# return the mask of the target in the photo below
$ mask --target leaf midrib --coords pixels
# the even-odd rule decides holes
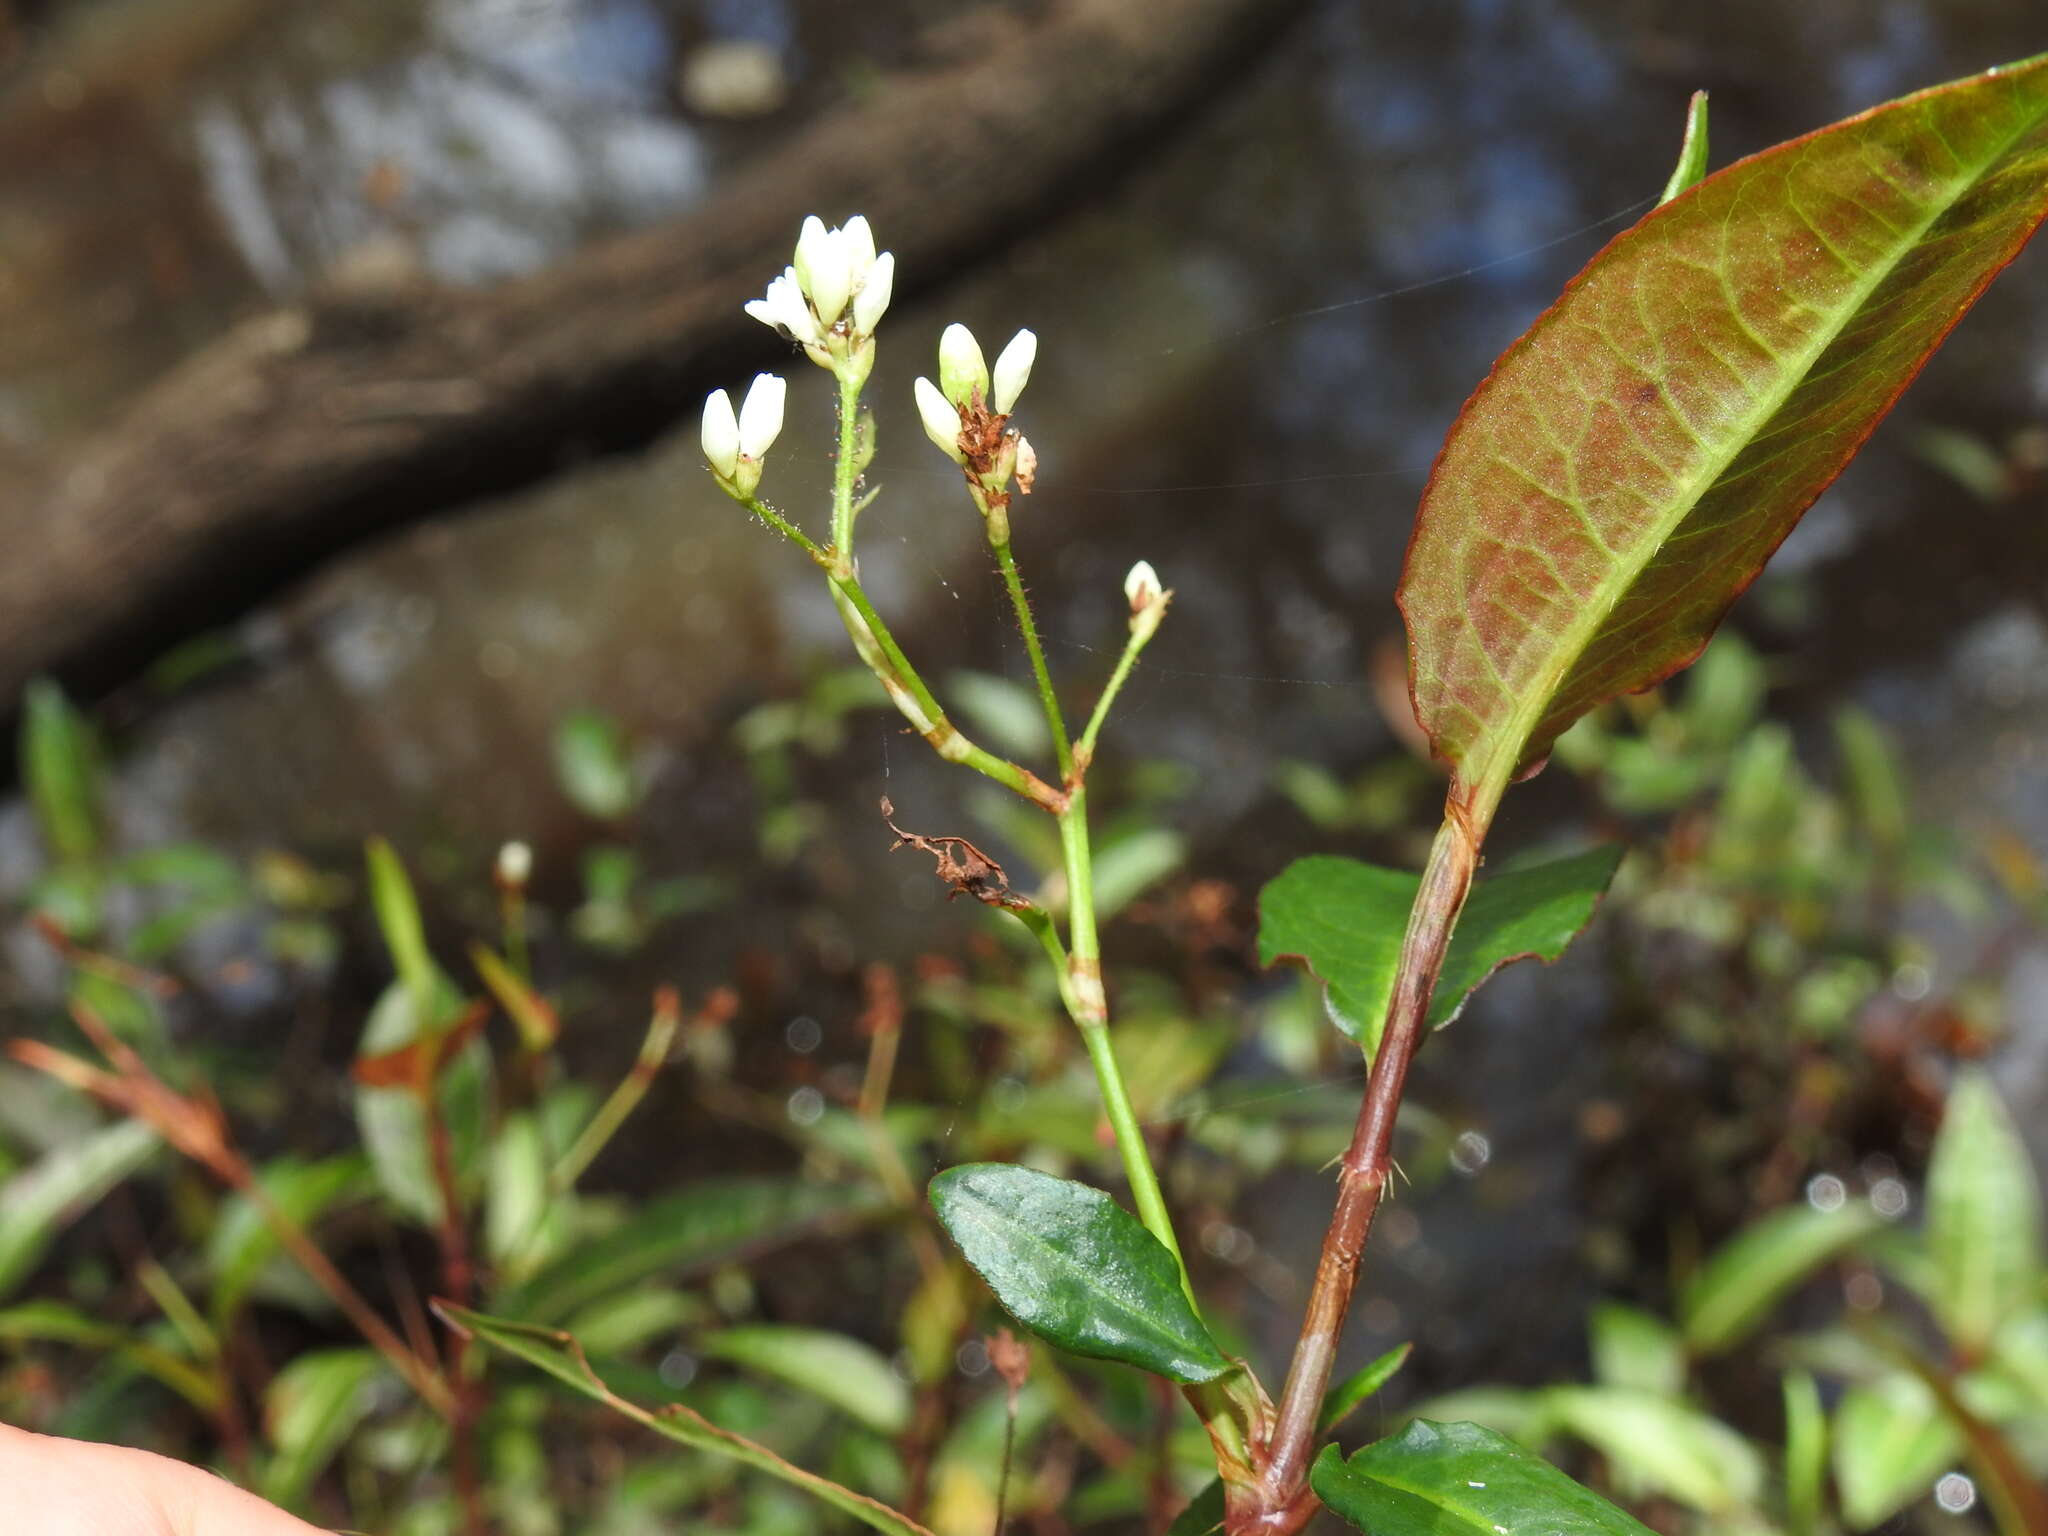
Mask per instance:
[[[1001,1225],[1021,1240],[1018,1245],[1036,1248],[1051,1256],[1053,1264],[1070,1283],[1098,1296],[1103,1288],[1093,1283],[1093,1272],[1044,1237],[1039,1231],[1011,1218],[994,1202],[985,1200],[977,1194],[973,1197],[990,1225]],[[1193,1349],[1175,1334],[1163,1331],[1154,1319],[1112,1296],[1107,1307],[1097,1306],[1092,1312],[1098,1317],[1110,1309],[1148,1325],[1145,1331],[1132,1330],[1132,1337],[1149,1337],[1157,1344],[1164,1344],[1177,1362],[1197,1358],[1201,1341],[1197,1340]],[[1228,1362],[1210,1345],[1219,1368],[1212,1376],[1227,1368]],[[1182,1299],[1176,1288],[1172,1293],[1172,1300]]]
[[[1746,416],[1746,426],[1729,434],[1730,447],[1687,481],[1697,487],[1676,503],[1676,511],[1659,524],[1654,538],[1641,540],[1642,554],[1601,586],[1581,610],[1581,616],[1565,629],[1566,644],[1557,648],[1558,659],[1542,678],[1542,687],[1526,689],[1509,719],[1511,751],[1496,750],[1476,789],[1483,811],[1489,812],[1512,779],[1527,741],[1545,716],[1558,689],[1619,604],[1691,512],[1790,399],[1880,286],[1920,243],[1930,229],[1983,181],[2023,137],[2048,119],[2048,101],[2036,107],[1992,153],[1982,158],[1956,190],[1896,245],[1893,255],[1872,268],[1866,279],[1855,285],[1853,300],[1838,308],[1834,322],[1823,328],[1797,368],[1785,371],[1786,382]]]

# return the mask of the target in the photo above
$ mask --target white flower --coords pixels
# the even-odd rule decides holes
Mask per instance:
[[[701,426],[701,443],[707,462],[721,479],[730,480],[736,472],[740,453],[741,436],[738,420],[727,391],[719,388],[707,398]]]
[[[853,329],[860,335],[872,334],[876,324],[888,307],[893,291],[894,260],[893,253],[883,252],[875,260],[853,299]]]
[[[770,283],[764,298],[750,301],[744,306],[746,313],[808,348],[819,347],[823,345],[823,333],[807,302],[796,269],[792,266]]]
[[[922,425],[935,445],[957,462],[964,463],[966,459],[959,446],[961,423],[958,411],[942,391],[927,378],[919,377],[914,383],[914,397]]]
[[[1029,380],[1037,348],[1037,337],[1030,329],[1022,329],[1008,343],[996,361],[993,372],[991,407],[997,414],[1008,415]]]
[[[742,459],[758,461],[772,445],[783,427],[786,383],[780,376],[759,373],[752,382],[738,415],[738,453]]]
[[[1151,605],[1160,595],[1161,587],[1157,574],[1149,562],[1141,560],[1132,567],[1124,581],[1124,590],[1131,608],[1134,613]]]
[[[970,330],[961,323],[947,325],[939,344],[939,385],[945,397],[958,406],[966,406],[978,399],[985,402],[988,394],[989,374],[980,346]]]
[[[522,888],[527,884],[532,872],[533,856],[530,846],[522,841],[511,841],[502,845],[497,854],[495,870],[497,881],[505,887]]]
[[[856,284],[862,282],[878,260],[875,241],[866,217],[857,214],[851,217],[838,233],[845,252],[849,270]]]

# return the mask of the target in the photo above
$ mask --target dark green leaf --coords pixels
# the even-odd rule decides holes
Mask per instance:
[[[1207,1484],[1175,1519],[1168,1530],[1167,1536],[1211,1536],[1222,1528],[1225,1515],[1224,1486],[1219,1478]]]
[[[1048,1341],[1075,1354],[1120,1361],[1184,1383],[1211,1380],[1231,1368],[1184,1295],[1175,1258],[1139,1222],[1100,1190],[1011,1164],[967,1164],[944,1171],[930,1185],[931,1204],[961,1250],[1013,1317]]]
[[[740,1259],[807,1233],[828,1217],[859,1214],[869,1208],[871,1200],[855,1189],[764,1178],[739,1178],[701,1183],[647,1203],[617,1229],[578,1245],[503,1298],[500,1306],[533,1323],[554,1323],[585,1305],[652,1276],[664,1275],[672,1279]]]
[[[725,1329],[694,1340],[699,1352],[781,1379],[838,1408],[877,1433],[896,1436],[908,1426],[911,1412],[910,1390],[885,1358],[868,1344],[827,1330],[782,1325],[758,1324]]]
[[[2040,1294],[2041,1235],[2040,1194],[2029,1152],[1990,1079],[1979,1070],[1960,1074],[1950,1094],[1930,1163],[1927,1182],[1927,1243],[1933,1259],[1933,1307],[1957,1347],[1970,1354],[1982,1351],[2007,1317],[2017,1314]]]
[[[1660,198],[1660,202],[1668,202],[1696,185],[1706,177],[1709,157],[1708,128],[1708,92],[1699,89],[1690,97],[1679,159]]]
[[[1412,1350],[1412,1342],[1404,1342],[1378,1357],[1326,1393],[1319,1418],[1318,1433],[1327,1434],[1337,1428],[1360,1406],[1376,1394],[1402,1367]]]
[[[762,1446],[716,1426],[680,1403],[651,1412],[612,1393],[592,1370],[571,1335],[496,1318],[437,1302],[436,1309],[448,1323],[540,1368],[559,1381],[657,1433],[682,1444],[737,1460],[804,1490],[888,1536],[931,1536],[922,1526],[886,1506],[793,1465]]]
[[[1313,856],[1296,861],[1261,892],[1259,946],[1262,964],[1295,957],[1326,984],[1330,1014],[1342,1031],[1372,1049],[1383,1024],[1408,915],[1420,884],[1419,876],[1333,856]],[[1429,1023],[1436,1028],[1455,1020],[1471,993],[1499,967],[1527,956],[1553,962],[1590,919],[1623,854],[1619,847],[1605,846],[1561,858],[1516,860],[1475,885],[1461,916],[1430,1006]]]
[[[1764,1217],[1718,1248],[1682,1292],[1680,1312],[1683,1334],[1693,1351],[1712,1354],[1741,1342],[1782,1296],[1843,1250],[1883,1225],[1867,1206],[1857,1204],[1826,1211],[1805,1207],[1785,1209]]]
[[[1651,1536],[1649,1529],[1512,1440],[1473,1424],[1440,1424],[1417,1419],[1397,1435],[1365,1447],[1346,1461],[1335,1446],[1327,1446],[1313,1467],[1313,1492],[1334,1512],[1372,1536]]]

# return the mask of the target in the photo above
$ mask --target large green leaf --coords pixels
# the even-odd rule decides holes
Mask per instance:
[[[2027,1147],[1987,1075],[1974,1070],[1959,1076],[1950,1094],[1929,1167],[1927,1186],[1927,1239],[1933,1262],[1931,1303],[1958,1348],[1971,1355],[1981,1352],[2006,1319],[2025,1309],[2040,1293],[2041,1233],[2040,1193]]]
[[[1962,1456],[1964,1438],[1940,1409],[1933,1393],[1916,1377],[1901,1371],[1872,1383],[1853,1386],[1844,1394],[1835,1414],[1832,1440],[1834,1473],[1843,1515],[1851,1529],[1862,1530],[1878,1525],[1930,1488]]]
[[[8,1294],[29,1276],[63,1227],[150,1159],[161,1142],[156,1132],[139,1121],[122,1121],[50,1151],[0,1185],[0,1297]]]
[[[1391,994],[1407,919],[1421,882],[1419,876],[1329,855],[1296,860],[1261,892],[1259,946],[1262,965],[1296,957],[1326,984],[1330,1015],[1344,1033],[1374,1049]],[[1553,962],[1591,917],[1623,854],[1619,847],[1607,846],[1560,858],[1514,860],[1475,886],[1464,908],[1429,1008],[1429,1024],[1439,1028],[1455,1019],[1472,992],[1495,971],[1514,960],[1531,957]]]
[[[1809,1207],[1788,1208],[1763,1217],[1718,1248],[1683,1290],[1680,1308],[1682,1328],[1687,1343],[1697,1352],[1709,1355],[1741,1342],[1781,1297],[1841,1251],[1883,1225],[1868,1207],[1858,1204],[1825,1211]]]
[[[923,1526],[880,1503],[795,1466],[761,1445],[720,1428],[679,1403],[652,1412],[614,1394],[591,1368],[572,1335],[516,1323],[436,1302],[436,1310],[452,1325],[542,1369],[562,1383],[646,1427],[679,1443],[737,1460],[802,1489],[888,1536],[931,1536]]]
[[[1649,1529],[1511,1439],[1471,1423],[1440,1424],[1417,1419],[1394,1436],[1364,1447],[1346,1461],[1335,1446],[1326,1447],[1314,1465],[1311,1481],[1315,1494],[1333,1511],[1372,1536],[1650,1536]]]
[[[697,1351],[785,1381],[836,1407],[880,1434],[901,1435],[911,1419],[911,1400],[908,1386],[879,1352],[864,1342],[826,1330],[777,1324],[753,1324],[724,1329],[693,1340]]]
[[[1023,1167],[1003,1164],[966,1164],[944,1171],[930,1183],[930,1202],[962,1252],[1015,1319],[1059,1347],[1079,1355],[1120,1361],[1184,1383],[1212,1380],[1230,1367],[1184,1294],[1175,1258],[1138,1221],[1100,1190]]]
[[[643,1205],[624,1224],[593,1240],[579,1244],[496,1302],[503,1309],[533,1323],[554,1323],[595,1300],[655,1275],[675,1277],[746,1257],[807,1232],[830,1216],[856,1214],[873,1202],[859,1190],[766,1178],[738,1178],[700,1183]]]
[[[1558,733],[1602,699],[1650,686],[1687,664],[1803,512],[1839,472],[1964,311],[2048,215],[2048,55],[1882,106],[1730,166],[1657,209],[1603,250],[1497,363],[1452,428],[1422,501],[1399,595],[1410,639],[1412,689],[1418,719],[1455,776],[1454,794],[1486,817],[1509,779],[1541,765]]]

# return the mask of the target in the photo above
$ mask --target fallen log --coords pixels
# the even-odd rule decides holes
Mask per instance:
[[[865,213],[898,257],[905,293],[1000,245],[1076,191],[1098,185],[1204,100],[1303,7],[1301,0],[1057,0],[1024,18],[1005,17],[965,61],[898,75],[812,121],[679,220],[593,245],[534,276],[475,291],[418,283],[323,293],[240,325],[151,385],[117,422],[0,513],[0,713],[10,709],[26,679],[49,670],[83,693],[109,689],[180,638],[231,619],[319,562],[372,535],[541,480],[571,456],[634,450],[697,408],[706,389],[787,356],[787,349],[738,308],[783,263],[802,215]]]

